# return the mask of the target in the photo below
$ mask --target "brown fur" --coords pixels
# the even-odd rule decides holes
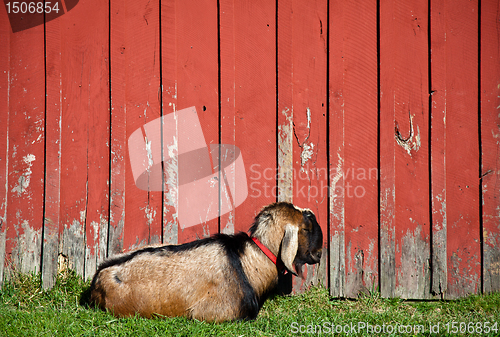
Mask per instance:
[[[232,236],[219,235],[213,238],[178,246],[167,246],[146,248],[115,257],[100,266],[94,277],[91,287],[91,301],[101,308],[109,310],[118,316],[129,316],[137,314],[144,317],[163,316],[184,316],[201,320],[220,321],[255,317],[269,292],[276,287],[278,279],[278,269],[271,261],[245,233]],[[292,270],[292,260],[299,274],[302,263],[317,263],[321,255],[322,237],[321,230],[316,222],[314,243],[308,242],[308,236],[313,229],[310,221],[304,221],[304,211],[286,203],[278,203],[267,206],[259,213],[251,230],[252,235],[258,238],[274,254],[282,259],[287,269]]]

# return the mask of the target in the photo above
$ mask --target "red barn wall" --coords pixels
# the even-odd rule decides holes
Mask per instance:
[[[44,287],[51,287],[59,269],[69,267],[88,279],[105,257],[149,244],[178,244],[219,233],[246,232],[262,206],[277,201],[288,201],[314,210],[324,233],[324,253],[320,265],[306,268],[303,279],[295,278],[290,285],[297,293],[316,283],[323,283],[334,297],[355,297],[361,292],[379,290],[383,296],[418,299],[463,297],[467,294],[500,291],[500,1],[380,1],[240,1],[210,0],[112,1],[58,1],[60,14],[25,13],[22,23],[7,4],[0,6],[0,249],[0,285],[12,268],[25,272],[41,272]],[[133,177],[128,141],[133,132],[160,118],[194,105],[207,147],[225,144],[236,146],[243,161],[248,195],[240,205],[196,225],[184,228],[178,219],[180,172],[174,170],[162,177],[163,190],[139,190]],[[209,205],[219,210],[245,193],[245,187],[222,174],[215,179],[220,198]]]

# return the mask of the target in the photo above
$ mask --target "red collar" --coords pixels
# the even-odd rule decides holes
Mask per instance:
[[[262,251],[277,267],[280,272],[284,275],[288,272],[280,259],[279,261],[276,256],[263,244],[256,238],[252,236],[252,239]]]

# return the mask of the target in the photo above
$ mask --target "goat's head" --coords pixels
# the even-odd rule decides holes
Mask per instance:
[[[291,204],[282,202],[270,205],[264,208],[256,217],[254,224],[250,230],[251,235],[256,237],[272,251],[275,253],[279,252],[279,256],[288,270],[292,272],[300,274],[304,264],[314,264],[319,262],[322,254],[323,234],[314,214],[311,210],[298,208]]]

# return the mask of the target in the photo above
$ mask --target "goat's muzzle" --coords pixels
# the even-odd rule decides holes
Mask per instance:
[[[322,249],[320,249],[315,252],[311,254],[311,261],[313,262],[308,262],[308,264],[312,264],[319,263],[321,259],[322,253]]]
[[[308,252],[308,253],[303,261],[299,261],[302,262],[304,264],[310,264],[310,265],[319,263],[321,259],[322,254],[322,250],[321,248],[313,252]]]

